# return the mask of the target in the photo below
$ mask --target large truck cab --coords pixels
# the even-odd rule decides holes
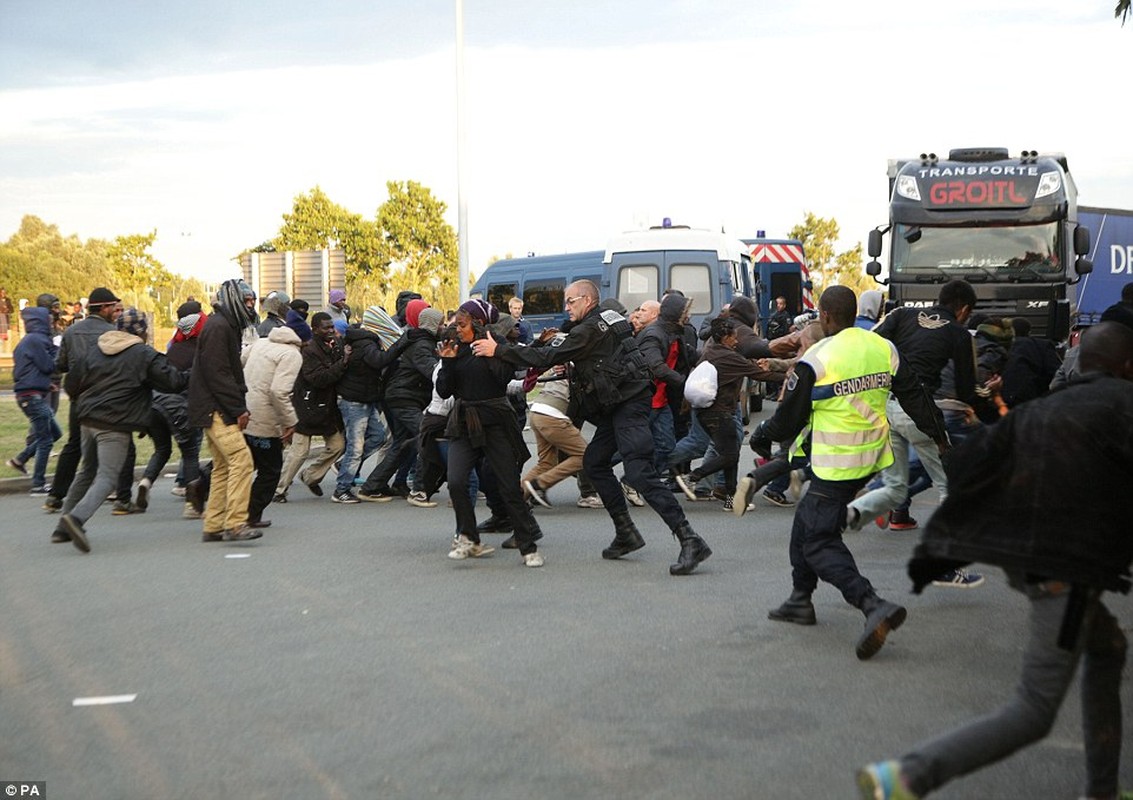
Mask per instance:
[[[977,312],[1006,317],[1028,317],[1035,335],[1061,341],[1068,335],[1075,283],[1093,267],[1083,256],[1089,252],[1089,231],[1077,223],[1077,191],[1064,156],[1026,151],[1018,158],[1011,158],[1005,148],[969,148],[950,151],[947,161],[925,153],[918,159],[893,160],[889,162],[890,220],[885,232],[877,228],[869,234],[867,273],[888,286],[891,300],[902,306],[934,306],[940,284],[957,277],[969,281],[977,293]],[[880,280],[883,234],[890,231],[889,278]]]

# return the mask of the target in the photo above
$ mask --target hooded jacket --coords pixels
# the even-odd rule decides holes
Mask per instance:
[[[25,308],[21,313],[24,323],[25,334],[15,349],[13,355],[13,368],[14,390],[17,395],[26,392],[35,392],[46,393],[50,391],[55,371],[55,363],[58,348],[54,344],[51,337],[51,322],[49,309],[37,306]]]
[[[437,339],[433,332],[422,328],[410,328],[394,346],[402,348],[396,364],[387,380],[385,395],[386,404],[393,407],[414,407],[422,410],[430,403],[433,389],[433,371],[438,359],[436,352]]]
[[[385,391],[384,371],[399,358],[409,340],[403,336],[387,350],[382,350],[378,335],[362,328],[348,328],[344,337],[344,345],[350,345],[352,352],[345,371],[337,385],[338,396],[344,400],[361,403],[375,403],[384,399]]]
[[[243,320],[234,320],[229,310],[218,305],[214,313],[208,317],[198,339],[189,388],[189,423],[195,427],[206,428],[211,426],[213,412],[218,412],[226,425],[234,425],[247,410],[245,402],[246,386],[240,355],[243,336]]]
[[[736,329],[737,343],[736,351],[745,358],[766,358],[772,355],[768,342],[757,334],[754,327],[758,322],[758,314],[751,298],[741,295],[736,297],[729,303],[728,314],[738,322]],[[711,339],[711,318],[705,318],[698,333],[700,340],[705,341]]]
[[[343,420],[336,401],[336,386],[344,373],[349,362],[344,360],[342,347],[335,341],[330,343],[315,336],[301,346],[302,365],[292,393],[292,402],[297,414],[296,432],[310,436],[329,436],[344,429]]]
[[[408,324],[405,312],[409,302],[416,299],[422,299],[421,294],[415,291],[409,290],[404,290],[398,293],[395,303],[395,310],[394,319],[404,329]]]
[[[115,325],[94,313],[67,328],[63,335],[56,359],[56,372],[65,373],[63,387],[72,401],[78,397],[87,353],[96,347],[98,338],[106,332],[115,330]]]
[[[872,330],[879,320],[883,303],[883,293],[878,290],[868,290],[861,293],[858,302],[858,313],[854,323],[856,327]]]
[[[87,355],[77,408],[79,421],[84,425],[101,429],[132,432],[149,430],[153,391],[179,392],[188,384],[188,375],[170,364],[164,354],[158,352],[134,335],[123,331],[110,330],[100,336],[95,347]]]
[[[683,345],[683,325],[681,319],[691,302],[680,295],[670,294],[663,299],[658,317],[641,330],[637,337],[638,348],[649,367],[655,380],[664,382],[669,389],[678,394],[683,391],[684,383],[690,368],[689,359]],[[675,367],[668,366],[669,356],[675,343],[678,349]]]
[[[244,351],[244,367],[247,386],[246,404],[251,415],[245,431],[246,435],[267,438],[280,438],[285,428],[294,427],[298,419],[291,401],[291,395],[302,364],[301,341],[293,330],[284,325],[271,330],[266,338],[260,340]]]

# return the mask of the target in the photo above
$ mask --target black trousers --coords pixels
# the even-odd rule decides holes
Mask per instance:
[[[520,485],[520,465],[509,443],[511,438],[501,431],[492,430],[498,426],[487,425],[484,429],[485,436],[483,448],[475,448],[466,437],[450,440],[448,456],[448,483],[459,532],[475,542],[479,542],[474,506],[469,492],[469,476],[481,457],[488,464],[497,481],[497,489],[504,508],[513,525],[515,538],[520,553],[524,555],[536,551],[535,536],[539,529],[534,517],[523,497]]]
[[[66,496],[77,471],[81,458],[81,425],[78,418],[77,398],[71,398],[68,416],[68,423],[67,438],[58,458],[53,476],[50,494],[53,498],[62,501]]]
[[[417,456],[417,443],[423,411],[419,408],[402,406],[392,407],[386,406],[385,412],[392,439],[390,447],[385,457],[373,470],[359,491],[368,494],[375,494],[382,490],[389,488],[389,483],[401,467],[411,468],[415,464]]]
[[[671,491],[661,481],[653,465],[654,444],[649,422],[651,403],[650,394],[643,393],[638,397],[625,401],[595,421],[596,430],[584,453],[583,468],[611,515],[628,510],[624,494],[611,466],[616,453],[621,455],[625,482],[638,491],[651,508],[660,515],[671,531],[687,521],[682,507]]]
[[[847,518],[847,504],[853,500],[868,478],[840,481],[825,480],[816,476],[811,480],[809,488],[798,504],[794,518],[789,548],[793,589],[812,593],[820,579],[838,588],[847,602],[859,609],[865,599],[875,594],[871,583],[860,574],[852,555],[842,538]]]
[[[713,412],[701,412],[698,420],[712,439],[714,455],[710,458],[704,460],[691,474],[697,480],[719,471],[723,472],[726,493],[734,496],[736,489],[740,446],[734,412]]]
[[[419,427],[417,461],[412,488],[415,491],[421,491],[430,496],[436,493],[444,482],[447,474],[446,459],[438,442],[438,438],[443,438],[447,420],[446,416],[423,413]]]
[[[248,519],[251,523],[260,521],[264,511],[272,501],[282,472],[283,460],[282,440],[278,438],[264,437],[256,437],[244,435],[250,449],[256,474],[251,487],[248,512]]]

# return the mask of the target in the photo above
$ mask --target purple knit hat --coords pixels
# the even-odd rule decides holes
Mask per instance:
[[[458,310],[465,312],[474,319],[486,324],[493,324],[499,321],[499,311],[491,304],[481,299],[471,299],[460,305]]]

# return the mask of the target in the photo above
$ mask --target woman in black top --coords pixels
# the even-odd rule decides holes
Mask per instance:
[[[485,327],[498,320],[498,310],[481,300],[470,300],[461,306],[456,315],[455,327],[437,349],[443,363],[435,386],[441,398],[455,397],[446,432],[449,443],[447,476],[458,529],[449,557],[454,559],[477,558],[490,554],[495,549],[481,544],[476,527],[475,511],[468,490],[469,475],[479,459],[485,459],[497,477],[501,496],[515,531],[515,539],[526,566],[539,567],[545,563],[534,542],[543,536],[520,490],[520,466],[530,455],[515,420],[515,413],[506,396],[507,385],[514,376],[512,367],[496,359],[475,358],[469,345],[474,339],[492,336]]]

